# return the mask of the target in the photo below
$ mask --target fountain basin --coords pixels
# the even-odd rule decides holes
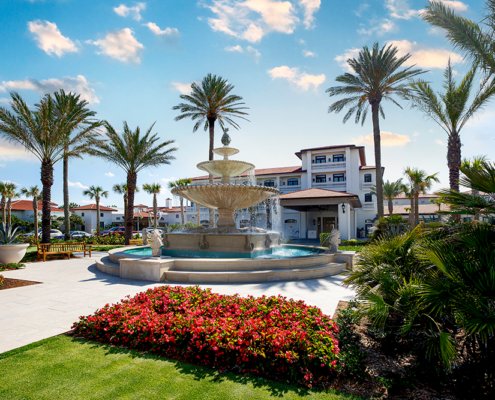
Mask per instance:
[[[205,171],[216,176],[221,176],[226,178],[226,182],[221,183],[229,183],[230,177],[242,175],[242,174],[255,168],[253,164],[246,162],[242,161],[230,160],[227,161],[223,160],[215,160],[211,161],[207,161],[197,164],[197,168]]]

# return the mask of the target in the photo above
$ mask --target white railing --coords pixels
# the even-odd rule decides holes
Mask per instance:
[[[314,183],[313,182],[312,187],[324,189],[334,190],[339,191],[345,191],[346,189],[346,182],[326,182],[324,183]]]
[[[372,187],[376,185],[375,184],[374,182],[363,182],[365,183],[361,183],[361,190],[371,190]]]
[[[290,186],[283,186],[278,189],[282,192],[280,193],[288,193],[301,190],[301,185],[292,185]]]
[[[362,203],[362,209],[365,210],[374,210],[375,208],[375,203],[373,202],[364,202],[366,203]]]
[[[318,163],[312,164],[311,169],[314,170],[319,170],[330,169],[334,170],[339,169],[339,170],[346,169],[346,162],[329,162],[325,163]]]

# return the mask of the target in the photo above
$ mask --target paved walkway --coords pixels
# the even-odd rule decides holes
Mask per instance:
[[[126,296],[135,294],[152,287],[162,285],[143,281],[121,279],[98,271],[94,260],[106,254],[93,254],[93,258],[82,258],[32,263],[27,263],[23,270],[1,272],[5,277],[42,282],[42,284],[9,289],[0,291],[0,353],[69,331],[80,315],[89,315],[106,304],[118,302]],[[339,300],[350,300],[354,292],[341,286],[342,277],[338,276],[329,278],[288,282],[275,282],[255,284],[206,284],[201,287],[210,287],[213,291],[224,294],[233,294],[238,293],[243,296],[250,294],[255,296],[280,294],[286,297],[304,301],[308,304],[320,307],[325,314],[333,315]]]

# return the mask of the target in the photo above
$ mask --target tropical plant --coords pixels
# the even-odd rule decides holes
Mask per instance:
[[[1,198],[0,205],[2,209],[2,221],[6,222],[5,221],[6,217],[6,207],[7,199],[5,194],[6,190],[6,187],[4,182],[0,181],[0,194]]]
[[[18,227],[12,230],[12,225],[2,222],[0,226],[0,244],[6,245],[14,243],[18,236],[19,236],[20,232],[17,232],[18,228]]]
[[[468,58],[478,65],[489,75],[493,76],[495,73],[495,57],[493,49],[495,48],[495,0],[486,0],[486,6],[485,15],[482,21],[485,29],[479,24],[474,21],[458,16],[453,9],[449,7],[450,3],[437,1],[429,1],[425,9],[421,16],[429,24],[446,30],[447,39]]]
[[[402,177],[396,181],[391,182],[388,180],[383,183],[383,197],[387,202],[389,212],[389,216],[393,214],[393,203],[394,199],[401,195],[405,190],[404,184],[402,182]],[[372,194],[376,194],[377,190],[375,185],[371,189]]]
[[[184,186],[190,185],[192,182],[192,180],[188,178],[183,178],[185,179],[179,179],[175,181],[170,181],[168,184],[169,188],[172,189]],[[185,225],[185,220],[183,202],[183,197],[179,196],[180,203],[181,219],[181,225]],[[200,207],[198,203],[197,207]]]
[[[127,221],[127,211],[128,193],[127,186],[126,182],[121,184],[114,184],[113,189],[114,192],[123,196],[124,206],[124,221]],[[140,187],[136,186],[135,191],[135,193],[139,192],[139,188]]]
[[[470,100],[471,94],[475,81],[477,65],[473,66],[470,72],[465,76],[460,84],[455,83],[451,62],[449,58],[449,62],[444,74],[443,93],[436,93],[427,81],[417,80],[411,84],[414,94],[411,98],[413,108],[417,108],[441,127],[448,134],[447,155],[447,163],[449,170],[449,181],[451,189],[459,191],[459,169],[461,165],[461,142],[460,133],[465,124],[474,116],[482,110],[495,93],[495,80],[489,81],[486,77],[482,80],[479,88],[471,102]]]
[[[14,183],[10,182],[11,183],[5,183],[4,186],[3,192],[7,200],[7,224],[10,225],[12,224],[12,217],[11,219],[12,213],[12,199],[18,198],[20,196],[19,195],[16,191],[17,187]]]
[[[88,102],[80,99],[80,96],[73,93],[66,93],[62,88],[59,92],[55,92],[53,96],[57,113],[65,118],[65,132],[67,139],[65,143],[63,161],[63,181],[64,213],[65,239],[70,240],[70,229],[66,228],[70,226],[70,213],[68,175],[68,166],[70,159],[77,158],[82,158],[82,155],[88,153],[92,144],[98,139],[99,133],[98,128],[102,126],[102,122],[93,119],[97,112],[92,111],[87,108]]]
[[[11,91],[10,95],[12,100],[10,104],[12,112],[0,106],[0,134],[8,140],[22,145],[41,162],[41,180],[43,187],[42,228],[42,243],[50,243],[51,213],[51,188],[53,184],[53,175],[54,165],[65,157],[81,157],[81,146],[84,147],[80,140],[80,135],[85,135],[84,130],[68,138],[67,124],[71,117],[69,113],[62,113],[57,108],[51,95],[47,94],[35,105],[35,109],[31,110],[19,94]]]
[[[34,228],[34,232],[38,232],[38,204],[41,199],[42,199],[42,195],[38,186],[36,185],[32,186],[28,189],[24,187],[21,190],[21,194],[27,197],[32,197],[33,199],[33,210]],[[36,241],[38,240],[38,236],[39,235],[35,234]]]
[[[426,193],[431,187],[433,182],[439,182],[439,179],[437,177],[438,173],[430,175],[427,174],[426,171],[415,168],[407,167],[404,169],[404,173],[409,180],[412,187],[414,191],[414,205],[413,212],[414,218],[412,221],[412,226],[418,223],[419,219],[419,193]]]
[[[179,96],[184,102],[173,107],[173,110],[179,110],[181,114],[175,117],[175,121],[179,121],[188,118],[195,122],[192,132],[196,132],[202,123],[205,131],[209,130],[209,160],[213,160],[214,138],[214,133],[215,123],[218,122],[224,132],[227,123],[239,130],[239,125],[233,119],[234,117],[243,119],[248,121],[244,116],[249,114],[242,110],[250,109],[244,106],[243,98],[236,95],[230,94],[234,88],[234,85],[228,83],[228,81],[219,76],[208,73],[199,86],[195,81],[191,85],[191,93]],[[215,227],[215,211],[210,208],[210,228]],[[213,184],[213,175],[209,174],[209,182]]]
[[[158,183],[154,183],[150,184],[144,184],[142,189],[148,193],[153,195],[153,208],[154,224],[154,228],[156,229],[158,225],[158,217],[157,198],[157,194],[159,194],[162,188],[162,186]]]
[[[96,236],[100,236],[100,201],[101,197],[108,198],[108,191],[105,191],[102,187],[98,186],[91,186],[83,191],[83,195],[95,200],[96,204],[97,218],[97,223]],[[70,222],[66,227],[66,231],[70,231]]]
[[[326,90],[330,97],[337,96],[346,96],[345,98],[334,103],[330,106],[328,112],[340,113],[345,108],[349,108],[343,119],[344,124],[355,114],[355,122],[364,125],[370,106],[372,116],[376,173],[376,178],[378,217],[383,217],[384,213],[383,200],[383,184],[381,156],[381,142],[379,116],[385,117],[381,101],[388,100],[399,107],[402,108],[392,96],[393,94],[405,99],[410,95],[412,90],[408,84],[410,79],[425,72],[420,69],[414,69],[413,66],[401,69],[411,56],[410,53],[402,57],[397,57],[398,49],[392,45],[386,46],[380,49],[376,42],[371,50],[366,46],[361,50],[357,58],[348,58],[347,63],[355,74],[346,73],[337,77],[336,81],[343,84]]]
[[[178,149],[174,148],[167,148],[175,141],[171,140],[158,143],[159,139],[158,134],[152,134],[153,124],[144,135],[141,135],[141,131],[138,126],[133,132],[125,121],[122,135],[119,135],[109,123],[105,122],[106,133],[108,140],[97,144],[92,152],[96,156],[100,157],[122,168],[127,173],[127,206],[126,221],[125,244],[128,245],[132,237],[133,225],[134,196],[137,184],[137,175],[141,170],[162,165],[167,165],[175,158],[172,154]]]

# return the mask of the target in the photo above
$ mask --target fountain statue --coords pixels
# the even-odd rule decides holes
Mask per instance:
[[[202,162],[197,165],[198,168],[221,178],[221,183],[195,184],[178,187],[172,190],[173,194],[187,199],[199,206],[217,210],[219,217],[215,228],[193,227],[179,233],[168,233],[167,249],[174,250],[190,250],[212,252],[247,253],[249,254],[269,250],[273,243],[278,244],[280,240],[278,233],[268,232],[262,229],[237,228],[234,218],[236,210],[248,208],[280,194],[279,190],[271,187],[257,186],[230,183],[231,178],[241,175],[256,168],[253,164],[242,161],[230,160],[229,157],[236,154],[240,151],[229,146],[231,141],[230,137],[226,131],[222,138],[223,147],[213,149],[214,153],[223,157],[223,159]]]
[[[161,254],[161,248],[163,244],[160,231],[156,229],[154,229],[151,234],[149,239],[151,250],[152,248],[152,256],[155,257],[159,257]]]

